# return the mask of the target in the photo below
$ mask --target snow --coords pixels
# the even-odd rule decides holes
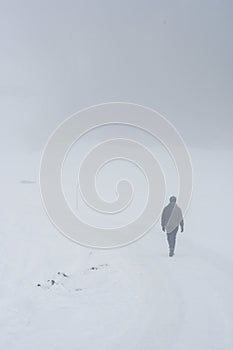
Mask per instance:
[[[53,350],[71,349],[124,350],[169,350],[231,350],[233,346],[233,300],[232,245],[233,241],[231,228],[232,206],[232,182],[233,168],[231,163],[232,155],[230,151],[218,151],[191,149],[194,168],[194,189],[192,202],[185,220],[185,232],[178,234],[177,250],[174,258],[169,258],[166,238],[158,224],[145,236],[135,243],[120,249],[108,250],[98,250],[86,248],[72,242],[56,231],[45,214],[41,201],[38,180],[38,171],[40,154],[32,154],[12,152],[3,164],[2,177],[2,197],[0,243],[0,271],[1,277],[0,300],[0,349],[15,350]],[[51,279],[56,282],[51,285]]]

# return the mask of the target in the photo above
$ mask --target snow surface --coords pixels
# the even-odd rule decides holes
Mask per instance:
[[[158,224],[143,238],[135,243],[123,248],[111,250],[98,250],[86,248],[72,242],[56,231],[45,214],[41,201],[38,180],[38,173],[40,154],[12,154],[3,165],[2,176],[2,197],[0,243],[0,271],[1,277],[0,300],[0,349],[15,350],[62,350],[66,349],[99,350],[169,350],[233,350],[233,261],[232,250],[233,236],[231,224],[232,212],[232,184],[233,172],[231,152],[191,149],[194,168],[194,190],[192,202],[185,220],[185,232],[179,234],[175,258],[169,258],[166,239]]]

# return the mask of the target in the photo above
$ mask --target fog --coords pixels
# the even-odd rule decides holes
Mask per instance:
[[[28,151],[41,151],[47,139],[57,124],[78,110],[92,105],[110,101],[128,101],[148,106],[158,111],[170,120],[180,132],[188,145],[200,148],[219,148],[228,149],[233,146],[232,135],[232,95],[233,77],[232,73],[233,51],[233,3],[229,1],[181,1],[56,1],[22,1],[0,1],[0,105],[2,132],[1,141],[5,143],[10,140],[14,147],[21,147]]]
[[[225,223],[232,214],[233,178],[232,98],[233,78],[233,2],[226,0],[142,0],[70,1],[0,0],[0,68],[1,166],[0,294],[0,349],[15,350],[61,350],[65,349],[106,350],[155,350],[210,350],[233,350],[233,323],[232,232]],[[48,138],[58,124],[80,109],[110,101],[132,102],[153,108],[166,117],[179,131],[188,147],[194,170],[192,199],[188,212],[184,217],[184,233],[178,232],[175,257],[168,257],[167,235],[161,230],[160,219],[141,240],[120,249],[98,250],[94,244],[84,247],[68,239],[69,231],[58,232],[60,220],[50,222],[42,203],[38,176],[42,151]],[[100,141],[116,136],[126,138],[139,142],[152,152],[160,165],[166,180],[166,205],[171,195],[177,195],[177,203],[183,208],[178,193],[184,167],[178,172],[181,157],[174,163],[167,150],[142,130],[136,130],[130,127],[110,125],[91,132],[78,141],[72,148],[56,178],[51,171],[45,177],[46,189],[55,188],[54,184],[61,184],[64,200],[72,211],[85,223],[99,230],[117,228],[135,222],[147,208],[146,204],[152,187],[146,178],[144,169],[124,159],[106,163],[97,172],[85,171],[91,189],[95,175],[96,193],[108,203],[118,200],[116,183],[125,178],[135,189],[130,205],[116,215],[94,211],[92,204],[88,207],[81,194],[78,172],[85,156]],[[51,170],[65,138],[63,133],[57,143],[58,147],[43,168]],[[59,206],[59,189],[52,198],[55,204],[50,205],[54,210]],[[160,181],[148,171],[153,184],[160,188]],[[76,231],[79,237],[85,237],[85,228]],[[159,191],[152,195],[157,205]],[[188,190],[183,180],[180,188]],[[141,161],[145,153],[137,152]]]

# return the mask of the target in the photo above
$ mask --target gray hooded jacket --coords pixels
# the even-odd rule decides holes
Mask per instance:
[[[161,221],[161,225],[166,229],[167,233],[168,233],[172,232],[175,228],[181,226],[182,229],[184,225],[183,219],[182,212],[181,210],[176,203],[174,203],[170,202],[164,209],[162,214]]]

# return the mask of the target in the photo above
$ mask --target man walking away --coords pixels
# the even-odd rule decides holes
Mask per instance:
[[[170,203],[165,207],[162,213],[161,222],[162,230],[167,233],[167,238],[169,246],[169,255],[171,258],[174,254],[176,240],[176,236],[178,231],[179,225],[181,228],[181,232],[183,232],[184,228],[184,223],[181,209],[179,207],[176,203],[176,197],[172,196],[170,199]]]

